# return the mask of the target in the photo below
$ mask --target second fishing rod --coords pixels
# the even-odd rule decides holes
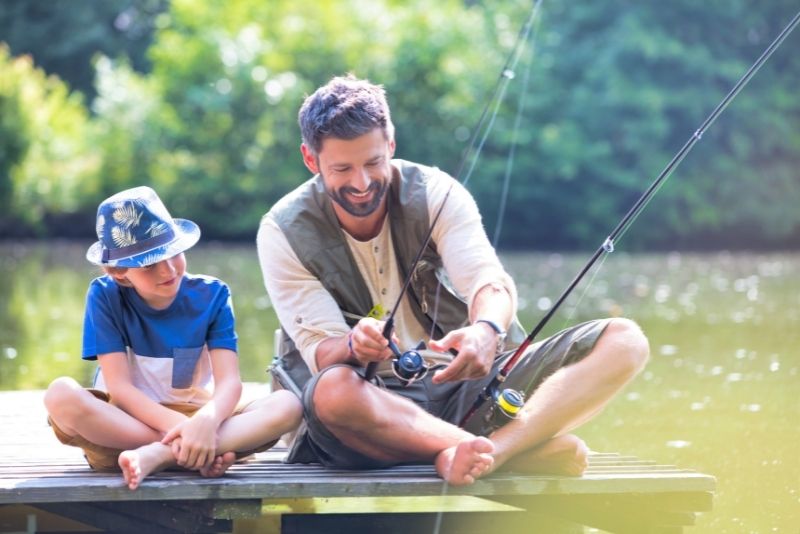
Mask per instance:
[[[544,316],[482,391],[460,421],[459,426],[464,427],[485,403],[491,402],[490,409],[485,412],[482,424],[484,432],[500,425],[506,420],[515,418],[524,404],[524,392],[501,387],[527,349],[573,291],[601,257],[614,251],[615,242],[625,232],[667,179],[713,123],[800,22],[799,12],[759,57],[690,137],[602,243]],[[387,321],[383,332],[395,357],[395,373],[408,384],[421,376],[428,370],[418,351],[420,347],[402,353],[391,340],[394,312]],[[415,265],[428,242],[434,226],[441,212],[441,207],[431,225],[428,236],[413,265]],[[371,362],[367,367],[365,378],[371,379],[375,373],[377,362]],[[402,297],[413,273],[413,267],[401,292]]]
[[[492,425],[494,410],[503,409],[507,397],[513,400],[513,413],[508,416],[516,417],[524,403],[524,393],[514,390],[500,390],[500,387],[533,341],[580,282],[602,256],[614,251],[615,241],[625,232],[663,184],[707,130],[800,22],[800,11],[794,17],[738,81],[691,136],[634,204],[595,252],[551,307],[491,381],[487,384],[458,425],[463,428],[486,402],[494,401],[494,405],[485,415],[484,428]]]

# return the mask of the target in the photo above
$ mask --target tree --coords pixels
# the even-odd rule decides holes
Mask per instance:
[[[10,1],[0,18],[0,31],[14,30],[15,41],[50,30],[51,39],[28,39],[37,65],[63,50],[84,50],[75,57],[94,57],[96,98],[90,100],[91,119],[79,118],[72,130],[49,109],[65,139],[57,146],[30,130],[43,98],[62,99],[73,114],[82,106],[54,88],[24,102],[12,82],[3,80],[0,171],[28,178],[0,182],[3,200],[24,211],[5,212],[5,226],[19,232],[34,224],[62,234],[65,220],[121,188],[152,184],[175,211],[200,223],[207,237],[252,239],[261,215],[281,196],[309,176],[298,155],[299,133],[295,117],[304,95],[335,75],[351,72],[385,84],[397,128],[398,156],[437,166],[454,173],[507,54],[533,4],[526,0],[502,3],[416,0],[269,1],[239,0],[203,2],[151,0],[51,3],[57,16],[42,12],[40,0]],[[522,61],[468,185],[480,203],[489,233],[494,233],[518,101],[524,103],[500,243],[502,247],[552,249],[596,247],[797,9],[789,0],[754,6],[742,2],[676,0],[667,7],[653,1],[609,0],[583,4],[543,3],[535,28],[528,94],[521,94],[527,55]],[[800,71],[800,58],[788,52],[800,37],[796,31],[706,134],[623,239],[627,248],[799,246],[800,194],[796,173],[800,136],[796,127],[800,104],[793,95]],[[120,41],[113,23],[133,10],[143,15],[138,26],[152,43],[144,55],[141,41]],[[56,158],[37,170],[28,155],[46,146]],[[86,19],[84,34],[69,33],[61,40],[55,28],[59,16],[67,29]],[[54,160],[71,167],[71,180],[58,180]],[[48,197],[43,209],[33,209],[33,191]],[[55,154],[56,147],[72,146],[66,153]]]
[[[210,236],[243,238],[254,236],[260,218],[278,198],[309,177],[299,155],[299,132],[295,116],[305,94],[333,76],[351,71],[385,84],[397,115],[401,152],[434,163],[442,153],[452,162],[460,148],[451,135],[472,113],[465,113],[482,81],[495,75],[490,71],[464,85],[459,80],[481,47],[464,54],[465,45],[479,36],[484,23],[479,12],[465,12],[458,2],[443,2],[435,8],[421,9],[422,2],[410,5],[379,2],[321,3],[309,0],[291,2],[241,0],[223,3],[172,2],[168,23],[158,31],[149,54],[154,70],[145,80],[118,62],[100,61],[97,99],[94,108],[97,118],[113,149],[104,151],[114,187],[144,182],[154,185],[176,212],[197,221]],[[420,138],[413,123],[432,119],[431,134]],[[459,16],[463,23],[456,27],[444,23]],[[427,42],[422,37],[437,33],[437,38]],[[437,134],[443,126],[450,135]]]
[[[48,77],[41,70],[34,67],[30,56],[11,58],[6,47],[0,44],[0,174],[0,209],[0,232],[6,236],[20,233],[20,221],[42,231],[45,216],[50,213],[74,212],[94,182],[99,158],[90,150],[91,128],[80,94],[70,94],[65,84],[55,77]]]
[[[672,2],[667,10],[660,3],[618,1],[584,4],[551,4],[544,12],[532,74],[532,88],[525,110],[524,144],[520,147],[507,219],[502,242],[510,246],[555,248],[596,247],[772,39],[788,23],[797,6],[789,1],[756,6],[740,2],[699,3],[687,1]],[[800,214],[794,207],[800,199],[796,172],[800,133],[795,127],[800,105],[791,97],[800,72],[800,61],[790,51],[800,38],[795,32],[685,160],[624,239],[627,247],[754,247],[791,242],[800,222]],[[483,200],[494,199],[500,164],[497,160],[488,164],[489,174],[476,179]],[[490,203],[484,211],[491,216],[495,209]]]
[[[5,41],[14,56],[29,55],[35,58],[35,64],[49,74],[55,74],[65,81],[71,90],[82,92],[90,102],[95,95],[93,60],[99,53],[114,58],[126,57],[137,71],[146,72],[150,69],[145,53],[150,44],[158,16],[167,9],[169,0],[4,0],[0,14],[0,40]]]

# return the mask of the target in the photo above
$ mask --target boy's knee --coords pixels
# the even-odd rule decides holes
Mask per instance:
[[[289,422],[294,426],[299,424],[303,416],[303,410],[302,403],[298,397],[293,393],[287,390],[277,390],[272,393],[272,395],[282,407],[283,413]]]

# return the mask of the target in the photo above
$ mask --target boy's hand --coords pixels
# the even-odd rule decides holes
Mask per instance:
[[[161,442],[168,445],[172,444],[172,449],[178,465],[188,469],[197,470],[208,466],[214,461],[217,445],[217,425],[213,418],[205,414],[199,412],[192,417],[185,421],[180,423],[168,431]]]

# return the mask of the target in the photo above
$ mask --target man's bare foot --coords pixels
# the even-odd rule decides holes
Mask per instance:
[[[175,460],[170,447],[159,442],[155,442],[138,448],[133,450],[124,451],[119,455],[118,462],[123,474],[126,483],[131,490],[135,490],[147,476],[156,471],[161,470],[175,463]]]
[[[588,456],[589,448],[583,440],[573,434],[566,434],[551,439],[533,449],[519,454],[498,468],[504,470],[531,473],[553,474],[558,475],[581,476],[588,466]]]
[[[440,477],[452,485],[464,485],[471,484],[478,478],[488,471],[494,460],[491,454],[494,450],[494,445],[490,440],[484,437],[474,437],[463,440],[456,445],[440,452],[435,459],[435,468]]]
[[[201,468],[198,472],[204,477],[215,478],[223,476],[229,467],[236,462],[236,454],[231,451],[215,456],[214,460],[210,466]]]

